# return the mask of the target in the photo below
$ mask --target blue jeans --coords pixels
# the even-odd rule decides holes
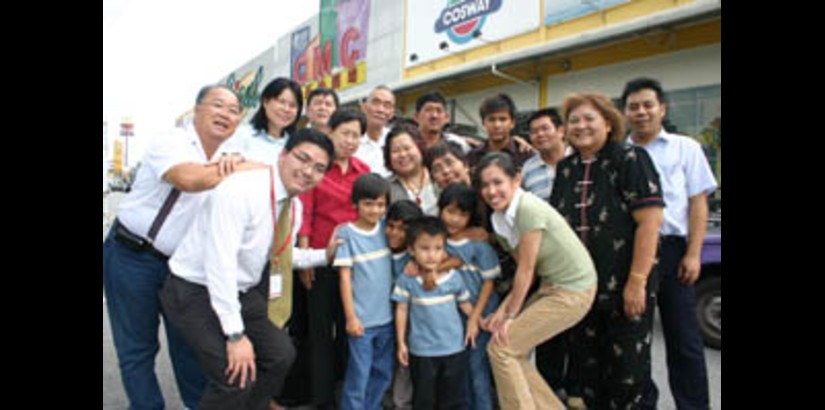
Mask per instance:
[[[660,278],[660,288],[657,296],[665,342],[669,384],[677,409],[709,409],[709,390],[704,351],[704,345],[699,332],[696,314],[696,298],[694,285],[685,285],[678,280],[678,268],[686,250],[686,242],[663,238],[660,250],[660,261],[658,267]],[[656,409],[659,392],[652,378],[647,386],[642,404],[644,409]]]
[[[158,333],[160,317],[163,313],[160,304],[158,293],[170,272],[167,263],[148,252],[136,251],[116,240],[112,229],[103,244],[103,282],[114,345],[117,354],[122,381],[132,410],[163,409],[165,404],[155,372],[155,358],[159,349]],[[205,388],[205,377],[194,354],[174,327],[170,326],[164,314],[164,322],[170,356],[177,384],[184,404],[190,409],[197,409],[199,400]]]
[[[384,325],[364,329],[364,336],[358,337],[348,336],[349,359],[346,370],[342,396],[341,410],[380,410],[383,395],[391,384],[395,349],[395,333],[394,322]]]
[[[494,407],[492,393],[493,385],[492,381],[490,364],[487,351],[487,347],[491,339],[492,334],[481,329],[476,339],[476,347],[468,346],[467,348],[468,366],[466,396],[466,400],[469,410],[492,410]]]

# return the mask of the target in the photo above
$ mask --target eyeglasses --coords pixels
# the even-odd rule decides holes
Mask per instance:
[[[314,162],[313,161],[311,156],[305,152],[293,150],[289,153],[305,168],[310,168],[314,173],[324,175],[328,168],[328,163]]]
[[[290,109],[290,110],[297,109],[297,104],[295,101],[284,99],[286,98],[277,98],[273,100],[279,105],[279,106]]]
[[[203,104],[213,108],[216,110],[221,111],[228,110],[229,113],[234,116],[239,116],[241,113],[241,109],[238,105],[232,104],[228,104],[221,100],[213,100],[209,102],[204,102]]]

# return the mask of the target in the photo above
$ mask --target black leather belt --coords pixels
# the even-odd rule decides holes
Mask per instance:
[[[120,223],[118,219],[115,219],[112,229],[115,231],[115,240],[136,251],[147,252],[164,261],[168,261],[169,257],[155,248],[150,240],[147,239],[133,233]]]
[[[681,236],[673,235],[669,235],[665,236],[661,236],[660,238],[662,243],[686,244],[686,238]]]

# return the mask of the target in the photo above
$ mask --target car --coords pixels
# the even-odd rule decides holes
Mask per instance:
[[[697,303],[696,312],[699,329],[706,346],[721,350],[721,216],[712,215],[709,219],[709,226],[703,244],[701,258],[701,272],[700,277],[696,284],[696,297]]]

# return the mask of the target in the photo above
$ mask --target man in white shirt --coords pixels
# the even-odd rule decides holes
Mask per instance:
[[[272,253],[278,255],[285,249],[289,252],[300,226],[301,207],[297,195],[316,186],[328,170],[334,154],[332,143],[322,132],[303,128],[290,138],[280,155],[276,165],[233,175],[211,192],[204,206],[169,263],[172,272],[160,293],[160,299],[169,318],[195,352],[207,376],[207,388],[199,404],[199,409],[266,409],[270,398],[278,394],[295,356],[295,350],[287,334],[272,323],[267,312],[268,300],[279,297],[281,290],[264,269]],[[289,216],[291,233],[274,241],[276,218]],[[321,265],[328,263],[329,255],[325,250],[318,250],[313,262],[303,261],[298,253],[293,261],[295,268],[306,263]],[[292,211],[280,213],[286,206]]]
[[[236,128],[241,110],[238,97],[232,90],[223,86],[202,87],[196,99],[193,125],[186,129],[177,129],[170,135],[155,139],[145,154],[131,191],[120,204],[115,221],[103,245],[103,280],[109,317],[122,380],[131,409],[156,409],[164,407],[164,401],[155,372],[155,357],[159,349],[158,338],[159,319],[162,312],[157,294],[169,274],[167,259],[176,249],[204,198],[203,192],[212,188],[233,171],[248,167],[248,163],[239,163],[242,157],[232,154],[232,136]],[[179,391],[186,407],[195,408],[205,385],[203,373],[192,352],[177,332],[167,324],[166,329],[169,351]]]
[[[665,201],[664,222],[661,227],[658,272],[660,283],[657,298],[666,346],[669,382],[676,406],[680,409],[709,409],[709,391],[703,343],[698,328],[696,313],[696,299],[694,285],[699,276],[701,251],[707,224],[708,210],[707,196],[717,188],[717,183],[699,143],[689,137],[669,133],[661,126],[667,109],[662,88],[656,79],[640,78],[626,83],[622,98],[626,117],[632,131],[628,142],[644,147],[650,155],[659,174]],[[656,409],[658,390],[651,377],[641,407]]]
[[[386,179],[393,174],[385,167],[384,146],[389,129],[387,125],[394,116],[395,112],[395,96],[388,87],[382,85],[375,87],[361,106],[367,118],[367,131],[362,137],[360,145],[354,156],[368,165],[371,171],[377,173]]]

